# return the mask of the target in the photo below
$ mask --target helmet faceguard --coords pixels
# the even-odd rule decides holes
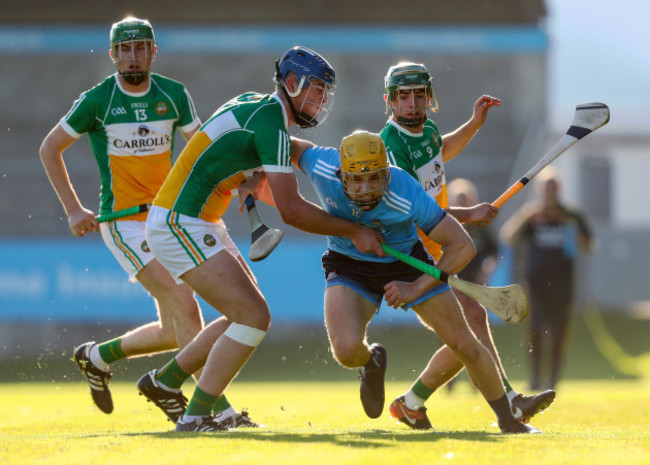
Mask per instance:
[[[132,85],[138,85],[145,81],[149,76],[151,64],[155,58],[156,50],[154,31],[149,21],[132,17],[128,17],[113,24],[110,31],[110,55],[118,70],[119,75],[128,83]]]
[[[363,131],[355,131],[354,133],[343,138],[340,149],[341,163],[341,179],[346,196],[363,210],[370,210],[380,203],[389,183],[390,174],[385,147],[383,142],[379,135]]]
[[[391,111],[399,124],[409,127],[417,127],[425,123],[428,116],[426,111],[430,109],[434,113],[438,111],[438,104],[436,96],[432,89],[433,79],[424,65],[408,62],[401,62],[396,65],[390,67],[385,78],[385,95],[387,115]]]
[[[335,86],[335,71],[325,59],[314,51],[306,47],[296,46],[285,53],[282,58],[276,61],[276,70],[274,78],[274,82],[282,89],[294,117],[295,122],[302,128],[313,127],[325,121],[330,112],[334,102]],[[288,77],[294,77],[298,84],[292,92],[287,86]],[[304,90],[305,94],[300,101],[299,96]]]

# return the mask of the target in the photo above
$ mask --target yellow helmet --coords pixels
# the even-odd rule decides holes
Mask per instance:
[[[358,130],[342,139],[340,150],[341,160],[341,177],[345,193],[354,203],[364,210],[370,210],[380,203],[383,195],[389,183],[390,174],[385,147],[381,138],[378,134],[370,133],[366,131]]]

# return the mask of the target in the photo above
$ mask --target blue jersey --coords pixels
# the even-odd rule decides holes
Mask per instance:
[[[300,170],[308,175],[324,210],[335,216],[359,223],[379,231],[388,245],[409,255],[418,240],[416,225],[426,233],[430,233],[447,214],[410,174],[395,166],[390,167],[390,183],[380,203],[369,211],[362,210],[346,196],[342,183],[338,175],[340,167],[340,153],[334,148],[314,147],[304,151],[300,160]],[[328,245],[329,249],[359,260],[382,262],[394,262],[394,258],[387,256],[382,258],[374,254],[362,254],[354,245],[350,239],[337,236],[328,236]]]

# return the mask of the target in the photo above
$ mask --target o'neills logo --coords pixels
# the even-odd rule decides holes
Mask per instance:
[[[166,102],[162,102],[158,102],[155,106],[155,110],[158,115],[162,116],[168,113],[168,106]]]
[[[152,137],[128,140],[116,139],[114,140],[113,144],[116,148],[120,149],[139,148],[154,147],[159,146],[166,145],[170,143],[171,139],[169,135],[164,135],[159,137]]]

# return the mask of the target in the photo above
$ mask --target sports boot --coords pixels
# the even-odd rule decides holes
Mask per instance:
[[[389,409],[390,415],[397,420],[415,430],[428,430],[433,428],[426,414],[427,410],[426,407],[422,407],[416,410],[411,409],[406,406],[404,397],[399,397],[390,404]]]
[[[244,408],[241,412],[234,415],[226,419],[219,421],[220,413],[215,415],[214,416],[214,420],[219,422],[223,426],[229,429],[240,428],[253,428],[266,427],[263,425],[257,424],[250,419],[248,415],[249,415],[248,410]]]
[[[364,410],[368,417],[373,418],[378,418],[381,414],[383,410],[385,399],[384,377],[387,364],[387,354],[385,349],[380,343],[375,343],[370,346],[372,352],[371,358],[367,364],[360,369],[360,397]]]
[[[176,423],[175,432],[209,432],[226,431],[229,429],[214,419],[212,415],[199,417],[187,422],[182,421],[181,419]]]
[[[113,374],[113,370],[106,371],[102,370],[92,363],[89,356],[91,348],[97,344],[93,341],[82,344],[75,348],[73,358],[74,361],[85,376],[89,383],[91,396],[96,406],[104,413],[110,414],[114,409],[111,393],[107,385],[111,381]]]
[[[523,423],[513,418],[499,421],[498,424],[502,432],[508,434],[539,434],[542,432],[538,429],[528,424]]]
[[[162,388],[155,378],[156,370],[154,369],[141,377],[137,383],[137,388],[140,394],[144,396],[148,402],[152,402],[163,411],[170,421],[176,424],[187,408],[187,399],[179,389],[175,392]]]
[[[532,417],[546,409],[554,402],[556,395],[555,391],[551,390],[547,390],[536,395],[528,396],[520,394],[513,398],[511,402],[513,413],[516,419],[527,424]]]

